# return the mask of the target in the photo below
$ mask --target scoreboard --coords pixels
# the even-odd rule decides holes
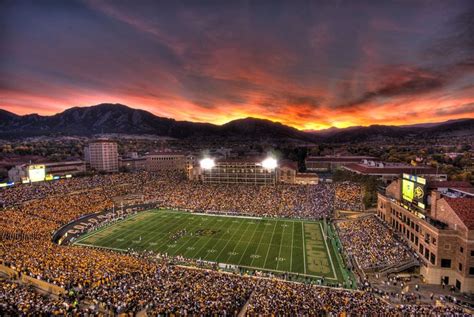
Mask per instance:
[[[30,181],[31,182],[35,182],[44,181],[46,176],[45,170],[45,166],[43,165],[30,165],[28,168],[28,177]]]
[[[427,196],[426,193],[426,179],[415,175],[403,174],[402,181],[401,192],[402,190],[402,200],[418,207],[422,209],[426,209]]]

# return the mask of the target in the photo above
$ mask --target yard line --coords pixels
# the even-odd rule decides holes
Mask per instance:
[[[217,238],[209,238],[209,240],[201,246],[201,247],[196,254],[195,254],[190,258],[195,258],[200,255],[200,253],[201,249],[205,247],[209,242],[210,241],[220,240]],[[200,240],[199,238],[196,238],[194,242],[190,247],[194,247]],[[228,222],[232,220],[232,218],[229,218],[229,219],[225,221],[223,225],[228,223]],[[204,257],[200,257],[198,258],[204,259]],[[207,258],[207,255],[206,256]]]
[[[93,236],[114,226],[118,222],[113,222],[115,223],[110,223],[103,226],[103,227],[88,233],[87,233],[78,239],[72,244],[77,244],[88,238]],[[140,214],[138,213],[136,214],[131,216],[127,219],[131,219],[136,217]]]
[[[321,229],[324,242],[326,247],[326,251],[330,260],[331,264],[331,265],[333,272],[334,279],[337,279],[335,268],[333,262],[332,257],[330,253],[330,251],[328,247],[327,241],[326,241],[323,229],[321,223],[319,224]]]
[[[232,251],[233,252],[235,252],[235,250],[240,244],[240,242],[245,235],[246,231],[247,233],[248,227],[252,227],[249,225],[248,225],[244,232],[241,235],[237,243],[234,247]],[[228,261],[228,260],[230,256],[231,255],[229,255],[226,260],[227,263]],[[242,222],[245,223],[245,221]]]
[[[255,228],[251,238],[249,242],[248,242],[246,247],[239,260],[239,264],[240,264],[243,258],[243,257],[247,250],[250,244],[252,244],[253,240],[253,238],[255,234],[257,231],[257,229],[259,225],[259,223],[256,223],[255,226]]]
[[[125,228],[121,228],[119,227],[119,228],[116,233],[110,232],[105,238],[104,236],[103,242],[99,244],[105,247],[110,247],[122,249],[124,248],[120,248],[121,244],[120,242],[117,246],[116,242],[116,239],[120,239],[124,237],[128,237],[129,234]],[[115,223],[110,228],[113,232],[114,227],[131,225],[130,224],[132,219],[136,218],[135,217],[131,218],[126,218]],[[138,230],[134,230],[128,229],[128,231],[135,232]],[[141,214],[147,217],[150,217],[146,214]],[[127,243],[126,239],[123,240]]]
[[[203,248],[211,241],[212,241],[214,240],[210,239],[205,243],[204,243],[198,251],[194,254],[192,258],[196,258],[196,256],[198,256]],[[228,221],[231,221],[236,220],[234,219],[230,217],[229,216],[229,220]],[[240,229],[240,225],[241,226],[243,222],[239,225],[239,229]],[[235,235],[236,232],[234,232],[232,236]],[[221,255],[219,254],[223,251],[221,250],[222,251],[218,254]],[[216,262],[218,262],[217,260],[216,258]],[[227,221],[225,222],[227,223]],[[230,239],[229,240],[230,242]],[[225,247],[224,248],[225,250]]]
[[[181,229],[183,226],[182,227],[183,223],[185,227],[189,227],[188,226],[191,228],[190,231],[194,229],[196,224],[195,223],[199,221],[202,221],[202,219],[200,216],[196,216],[196,218],[192,220],[188,219],[184,219],[187,221],[185,223],[181,222]],[[188,242],[182,243],[182,245],[175,250],[174,255],[178,255],[179,251],[180,250],[185,246],[187,246],[189,241]],[[200,239],[193,239],[190,241],[193,241],[192,245],[193,245]],[[174,242],[177,243],[177,242],[178,241]],[[190,225],[193,224],[192,226]]]
[[[225,239],[217,238],[212,240],[216,240],[217,239],[219,241],[223,240],[227,242],[225,244],[224,246],[217,256],[215,261],[218,262],[219,258],[224,251],[227,247],[227,246],[234,236],[238,231],[238,230],[237,230],[233,232],[230,239]],[[224,224],[226,224],[230,221],[234,221],[235,220],[231,217],[229,217],[225,222]],[[244,222],[245,221],[242,221],[239,226],[239,230],[240,230],[240,228]],[[224,225],[223,227],[225,227]]]
[[[119,235],[117,236],[114,234],[108,237],[108,243],[112,247],[121,248],[126,249],[133,246],[132,241],[136,240],[135,235],[137,232],[139,236],[143,232],[142,228],[143,229],[147,227],[147,223],[151,228],[151,224],[154,221],[149,221],[149,223],[143,220],[137,223],[128,221],[126,219],[121,222],[117,223],[117,226],[122,226],[118,228]],[[136,229],[128,229],[129,226],[136,226]],[[123,243],[121,240],[118,244],[116,239],[122,239],[123,237]],[[144,235],[148,237],[148,234]]]
[[[146,246],[149,241],[154,240],[156,240],[153,242],[158,242],[166,237],[165,231],[164,229],[168,230],[172,228],[174,228],[179,224],[177,223],[172,224],[174,219],[168,219],[168,217],[164,218],[161,213],[158,216],[151,221],[150,222],[150,227],[155,230],[152,230],[145,234],[145,231],[144,233],[146,238],[140,245]],[[156,233],[156,229],[160,231],[160,233]],[[163,237],[159,237],[160,234],[163,233]],[[148,226],[144,226],[143,228],[148,228]],[[161,221],[157,221],[158,219],[163,220]]]
[[[302,228],[303,247],[303,252],[304,257],[303,255],[304,262],[304,274],[306,274],[306,251],[305,244],[304,227],[303,222],[301,222]]]
[[[163,235],[163,237],[157,237],[157,232],[154,230],[148,230],[148,227],[152,229],[157,227],[157,223],[159,226],[158,227],[163,234],[166,227],[166,230],[172,229],[178,226],[180,222],[174,223],[172,218],[164,220],[162,216],[162,214],[158,214],[154,219],[150,219],[148,224],[144,218],[144,225],[138,226],[137,230],[132,230],[133,233],[137,232],[144,235],[144,241],[138,244],[144,249],[148,248],[146,245],[147,242],[156,239],[155,241],[159,241],[165,238],[166,234]],[[131,241],[135,241],[129,236],[128,241],[130,246]],[[163,220],[163,221],[158,222],[157,220]],[[135,236],[135,234],[132,235]]]
[[[275,225],[272,233],[272,237],[271,237],[269,246],[267,250],[267,252],[264,263],[262,267],[264,269],[266,267],[266,263],[270,249],[271,249],[271,244],[272,246],[271,242],[273,239],[273,238],[277,224],[280,221],[275,221]]]
[[[257,247],[256,252],[255,250],[256,254],[258,250],[259,250],[262,239],[265,236],[266,230],[268,226],[264,225],[265,227],[263,233],[260,237]],[[253,265],[254,258],[252,258],[250,266],[251,265]],[[271,242],[270,240],[270,244],[271,246]]]
[[[290,262],[290,272],[292,272],[292,266],[293,258],[292,254],[293,256],[294,240],[294,228],[295,222],[293,222],[292,225],[292,241],[291,245]]]
[[[283,241],[284,233],[286,229],[286,227],[283,227],[283,230],[281,236],[280,243],[279,252],[277,260],[277,263],[276,270],[278,270],[278,268],[280,261],[279,261],[281,254],[282,243]]]

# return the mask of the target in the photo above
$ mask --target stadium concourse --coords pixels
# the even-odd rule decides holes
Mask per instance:
[[[235,315],[242,313],[249,315],[385,315],[392,316],[415,315],[469,315],[460,309],[445,303],[440,306],[415,304],[408,299],[402,306],[389,303],[390,295],[374,290],[367,282],[362,284],[360,290],[324,287],[308,281],[301,283],[283,280],[267,274],[235,274],[220,271],[213,265],[202,267],[195,260],[189,260],[190,267],[176,265],[176,258],[149,252],[116,252],[109,250],[67,245],[58,245],[52,242],[52,236],[58,228],[82,216],[112,208],[114,198],[132,195],[163,206],[207,212],[229,212],[245,215],[318,219],[332,216],[334,205],[340,204],[358,209],[359,199],[351,206],[355,192],[349,188],[347,198],[341,186],[336,193],[333,185],[288,186],[284,185],[271,186],[209,185],[188,182],[178,175],[170,174],[131,173],[103,175],[29,185],[21,185],[0,191],[0,204],[4,205],[0,219],[0,268],[8,274],[0,278],[0,314],[4,316],[29,315],[98,315],[146,313],[150,315],[164,314],[185,315]],[[376,264],[380,259],[403,256],[403,250],[394,247],[380,249],[376,238],[362,238],[368,227],[372,237],[380,228],[371,221],[356,223],[349,229],[342,225],[338,229],[343,238],[352,236],[352,250],[370,250],[355,254],[361,259],[360,263]],[[42,293],[24,283],[26,276],[64,289],[59,296]],[[390,236],[384,236],[383,241],[391,243]],[[370,257],[367,263],[361,260],[364,256]]]

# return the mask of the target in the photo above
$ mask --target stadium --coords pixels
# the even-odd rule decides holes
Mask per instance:
[[[0,193],[0,199],[3,205],[1,221],[1,271],[9,277],[2,279],[1,307],[3,315],[136,315],[359,315],[469,315],[468,311],[448,301],[435,305],[415,300],[408,294],[394,302],[389,294],[372,286],[366,274],[417,263],[414,253],[392,235],[389,227],[374,215],[361,212],[362,190],[358,184],[348,182],[311,185],[281,184],[275,180],[278,174],[276,161],[254,161],[254,167],[247,170],[238,162],[226,163],[218,177],[210,175],[221,163],[203,159],[201,163],[202,178],[191,181],[182,173],[171,170],[156,172],[115,173],[81,177],[67,177],[40,182],[44,175],[36,170],[32,173],[38,181],[6,187]],[[352,216],[340,217],[344,212]],[[228,172],[233,168],[240,173]],[[17,298],[29,298],[26,302]]]

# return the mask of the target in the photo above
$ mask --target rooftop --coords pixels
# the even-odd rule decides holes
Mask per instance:
[[[432,189],[443,188],[455,188],[460,189],[467,188],[471,188],[473,187],[469,182],[465,181],[429,181],[428,184],[428,188]]]
[[[422,166],[400,165],[395,166],[391,165],[386,165],[382,167],[372,166],[365,165],[365,164],[352,163],[346,165],[345,168],[349,170],[363,174],[400,174],[405,173],[422,175],[427,174],[438,174],[436,168],[431,167],[427,166]]]
[[[162,156],[179,155],[184,155],[184,153],[176,151],[153,151],[146,154],[148,156]]]
[[[296,170],[297,170],[298,167],[296,162],[288,160],[281,160],[283,161],[279,162],[279,166],[281,167],[285,167],[290,168]]]
[[[367,156],[310,156],[305,160],[308,162],[359,162],[365,159],[370,160],[376,160],[376,158],[375,157]]]
[[[470,230],[474,230],[474,198],[444,198],[448,204],[466,226]]]

